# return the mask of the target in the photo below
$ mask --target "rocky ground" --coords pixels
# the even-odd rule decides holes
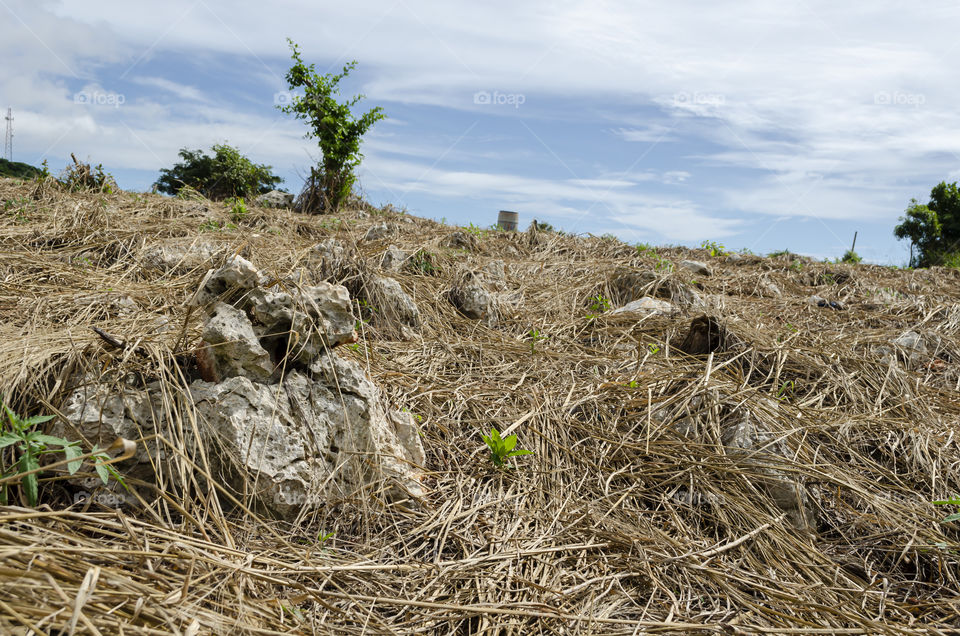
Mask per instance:
[[[609,238],[454,227],[365,203],[336,215],[312,216],[252,206],[243,214],[222,203],[130,193],[70,193],[8,178],[0,181],[0,393],[22,415],[55,414],[46,432],[81,442],[85,451],[125,438],[136,446],[112,465],[125,479],[102,485],[89,459],[74,476],[57,464],[41,473],[39,509],[25,508],[16,474],[7,477],[11,504],[0,508],[0,621],[3,633],[584,633],[950,633],[958,621],[957,530],[931,502],[960,492],[956,430],[960,408],[960,279],[955,269],[914,270],[822,263],[791,254],[769,257],[677,248],[639,248]],[[531,452],[497,467],[482,438],[493,426]],[[7,446],[2,459],[9,470],[16,448]]]

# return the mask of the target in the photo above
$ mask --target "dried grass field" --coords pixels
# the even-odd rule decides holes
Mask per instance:
[[[238,218],[222,203],[129,193],[70,193],[5,178],[0,185],[0,385],[6,403],[22,415],[59,414],[73,385],[93,379],[118,390],[130,375],[160,382],[172,427],[141,431],[167,448],[162,469],[188,486],[176,489],[130,480],[139,505],[116,507],[76,499],[61,465],[42,472],[39,507],[23,507],[15,472],[5,475],[10,504],[0,507],[0,634],[946,634],[960,627],[960,532],[931,501],[960,493],[960,272],[821,263],[795,256],[737,256],[678,248],[639,249],[612,239],[533,230],[517,232],[455,227],[366,204],[331,217],[252,207]],[[200,317],[187,305],[206,272],[237,254],[280,278],[343,283],[353,297],[361,340],[336,352],[359,363],[394,407],[413,413],[427,458],[421,468],[424,497],[386,498],[377,484],[306,509],[294,522],[277,520],[213,486],[205,458],[183,452],[191,427],[201,425],[183,395],[200,337]],[[481,436],[493,427],[518,436],[518,447],[534,451],[505,469],[494,466]],[[371,277],[387,274],[417,305],[419,325],[401,324],[397,308],[370,291]],[[452,303],[468,281],[482,281],[493,300],[479,319],[466,316]],[[662,312],[614,310],[645,296],[670,303]],[[406,257],[386,273],[382,255],[392,244]],[[330,238],[344,247],[335,259],[315,247]],[[124,348],[111,348],[91,327],[123,339]],[[679,263],[702,260],[712,271],[696,274]],[[10,469],[14,448],[5,448],[4,467]]]

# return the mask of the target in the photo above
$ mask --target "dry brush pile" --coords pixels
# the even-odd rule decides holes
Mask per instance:
[[[949,633],[959,624],[958,531],[931,502],[959,492],[960,284],[956,270],[911,270],[818,263],[799,257],[717,256],[676,248],[643,251],[611,239],[450,227],[388,209],[362,208],[333,218],[254,208],[239,216],[222,204],[125,193],[67,193],[0,180],[0,392],[21,415],[57,414],[71,386],[92,374],[103,384],[158,380],[176,429],[163,432],[163,470],[177,476],[177,489],[132,482],[139,504],[114,508],[90,499],[77,502],[60,466],[42,473],[39,508],[21,507],[13,476],[10,505],[0,508],[0,631],[4,633],[319,634]],[[274,520],[219,490],[203,456],[183,452],[196,420],[184,394],[200,335],[200,321],[187,303],[207,271],[236,253],[286,279],[343,283],[352,295],[362,339],[337,351],[360,362],[394,405],[414,413],[426,454],[423,498],[386,499],[376,485],[304,511],[295,523]],[[518,436],[519,446],[535,453],[495,468],[480,437],[493,427]],[[705,261],[710,273],[681,268],[684,258]],[[615,311],[641,299],[656,310]],[[113,348],[92,327],[124,341]]]

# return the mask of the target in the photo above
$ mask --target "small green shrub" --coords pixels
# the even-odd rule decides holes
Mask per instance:
[[[247,216],[248,210],[245,204],[244,198],[240,197],[228,201],[231,206],[231,219],[235,222],[239,222]]]
[[[514,434],[502,439],[499,432],[495,427],[491,427],[490,435],[482,435],[483,440],[487,445],[491,454],[491,459],[496,467],[512,467],[504,461],[511,457],[534,454],[532,451],[521,449],[515,449],[517,442],[517,436]]]
[[[15,446],[19,456],[8,469],[0,456],[3,478],[21,474],[20,486],[29,506],[36,506],[38,502],[38,480],[41,456],[62,451],[68,461],[67,466],[69,474],[75,474],[82,464],[79,442],[71,442],[61,438],[44,434],[35,427],[51,420],[56,416],[35,416],[23,419],[3,402],[3,410],[6,416],[6,421],[0,431],[0,450]],[[123,484],[122,478],[108,465],[104,463],[109,457],[96,446],[93,450],[93,456],[97,461],[95,468],[102,481],[106,484],[111,474]],[[5,505],[8,500],[7,483],[0,486],[0,501]],[[60,450],[47,448],[50,446],[59,446]]]
[[[531,354],[536,353],[536,344],[541,341],[549,339],[549,336],[542,334],[538,329],[534,328],[529,330],[527,335],[529,336],[531,340],[530,342]]]
[[[724,246],[713,241],[705,240],[701,243],[700,247],[708,251],[712,257],[721,257],[727,253]]]
[[[337,210],[352,192],[356,179],[354,171],[361,161],[360,145],[363,135],[378,121],[385,118],[382,108],[376,107],[356,118],[350,109],[363,99],[363,94],[342,102],[336,100],[339,93],[339,84],[356,65],[356,60],[346,64],[340,74],[318,74],[313,64],[306,64],[301,57],[298,46],[288,38],[294,63],[285,76],[290,90],[303,89],[304,96],[295,96],[289,104],[277,106],[281,111],[306,121],[309,127],[306,138],[317,138],[322,154],[321,164],[313,168],[298,202],[300,212],[317,213]]]
[[[861,263],[862,259],[855,251],[851,250],[847,250],[839,261],[843,263],[856,264]]]
[[[600,314],[609,310],[611,305],[610,300],[605,297],[601,294],[598,294],[592,298],[592,303],[589,308],[590,312],[585,315],[588,320],[593,320]]]
[[[119,189],[113,176],[104,171],[102,164],[92,167],[88,163],[79,162],[72,153],[73,164],[68,166],[57,179],[57,183],[62,187],[72,192],[87,191],[94,191],[106,193],[111,193]],[[43,168],[46,170],[46,163]]]
[[[218,144],[211,147],[214,153],[212,157],[201,150],[181,149],[178,154],[182,160],[169,169],[162,169],[154,186],[158,192],[189,198],[197,193],[211,200],[221,200],[237,197],[251,198],[272,190],[284,180],[273,173],[271,166],[255,164],[236,149],[226,144]]]

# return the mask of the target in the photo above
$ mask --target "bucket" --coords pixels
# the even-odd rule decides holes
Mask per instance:
[[[518,227],[518,212],[500,210],[498,217],[498,224],[500,228],[506,231],[516,231]]]

